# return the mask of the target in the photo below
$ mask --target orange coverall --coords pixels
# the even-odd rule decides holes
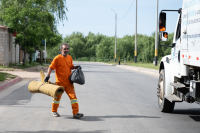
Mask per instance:
[[[168,36],[165,32],[164,37],[167,38],[168,38]]]
[[[159,31],[165,31],[165,27],[161,26],[160,27]]]
[[[66,56],[68,57],[65,57],[60,54],[56,56],[49,67],[53,70],[55,69],[56,79],[56,84],[60,86],[63,86],[65,89],[66,94],[67,94],[71,101],[72,111],[73,109],[73,115],[77,114],[79,112],[79,108],[77,99],[75,91],[74,86],[69,80],[70,74],[71,76],[71,71],[73,64],[73,60],[71,56],[69,55]],[[53,99],[52,103],[52,107],[51,111],[56,113],[59,106],[60,100],[62,95],[58,95],[60,96],[57,96],[57,99]]]

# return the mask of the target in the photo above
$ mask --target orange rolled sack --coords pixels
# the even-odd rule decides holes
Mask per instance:
[[[28,86],[28,90],[32,93],[42,93],[52,97],[55,99],[57,99],[57,96],[62,95],[64,92],[64,87],[53,84],[46,83],[38,81],[31,81]]]

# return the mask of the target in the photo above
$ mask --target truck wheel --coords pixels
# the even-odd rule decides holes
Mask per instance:
[[[172,102],[172,103],[169,101],[164,97],[165,93],[165,71],[163,68],[160,72],[158,83],[158,105],[161,112],[165,112],[170,113],[172,112],[174,108],[175,102]]]

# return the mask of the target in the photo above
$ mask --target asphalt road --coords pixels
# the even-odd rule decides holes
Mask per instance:
[[[76,62],[75,65],[81,65],[83,69],[86,79],[86,84],[81,86],[76,84],[75,86],[80,108],[80,112],[86,115],[81,119],[73,119],[70,101],[66,94],[63,94],[58,112],[60,113],[61,117],[55,117],[51,116],[51,108],[52,98],[43,94],[32,94],[27,90],[28,82],[30,82],[25,80],[1,92],[0,93],[0,132],[11,133],[46,133],[44,132],[53,133],[62,133],[66,132],[71,133],[132,133],[136,132],[141,133],[145,132],[154,133],[200,133],[200,105],[196,104],[180,103],[176,103],[174,112],[169,114],[159,112],[157,101],[157,83],[158,79],[155,77],[132,71],[124,69],[97,63],[84,63]],[[50,80],[55,82],[55,74],[52,72]]]

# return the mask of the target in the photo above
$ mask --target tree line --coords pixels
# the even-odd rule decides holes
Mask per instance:
[[[53,59],[56,55],[60,54],[60,50],[59,48],[61,44],[65,42],[69,44],[70,46],[69,55],[71,55],[74,60],[81,61],[107,61],[111,60],[115,58],[115,36],[111,37],[101,34],[95,34],[91,32],[89,32],[87,36],[84,36],[83,33],[79,32],[73,32],[71,35],[67,35],[64,39],[63,37],[62,43],[60,43],[54,47],[50,49],[47,50],[48,54],[48,58],[52,58]],[[152,62],[154,57],[155,57],[155,33],[154,33],[150,36],[139,34],[137,36],[137,45],[138,61],[141,62]],[[122,59],[126,58],[127,61],[133,61],[134,59],[135,43],[135,35],[125,35],[125,36],[121,38],[117,38],[117,60],[119,57]],[[171,53],[171,48],[163,47],[158,46],[158,58],[160,61],[162,57]],[[162,42],[162,45],[171,45],[171,44],[173,40],[173,33],[171,33],[168,37],[168,41],[164,42]]]

